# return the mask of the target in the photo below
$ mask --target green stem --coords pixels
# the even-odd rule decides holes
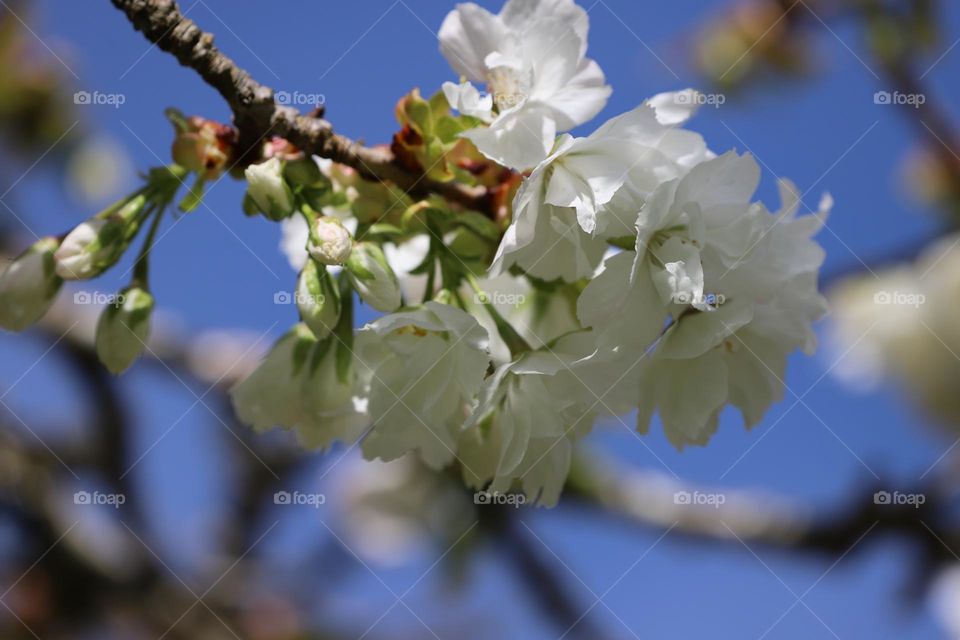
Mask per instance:
[[[435,245],[436,240],[431,236],[430,248],[429,251],[428,260],[430,260],[430,267],[427,276],[426,288],[425,289],[421,304],[433,299],[435,286],[437,261],[436,262]]]
[[[353,287],[348,273],[345,268],[338,276],[340,300],[340,316],[337,324],[333,331],[336,342],[335,363],[338,379],[345,384],[348,380],[353,358]]]
[[[148,215],[153,215],[154,218],[134,265],[133,284],[146,290],[148,285],[149,255],[153,247],[154,241],[165,211],[166,204],[154,206]]]

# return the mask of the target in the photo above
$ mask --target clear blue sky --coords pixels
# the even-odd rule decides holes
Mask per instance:
[[[902,162],[916,140],[896,109],[874,105],[873,93],[885,87],[870,72],[859,35],[847,25],[814,28],[820,72],[809,79],[751,92],[716,109],[704,108],[692,123],[715,150],[752,150],[765,170],[761,197],[775,206],[775,176],[790,176],[815,206],[821,191],[830,190],[838,204],[821,239],[827,251],[827,271],[864,261],[930,233],[933,213],[913,204],[900,181]],[[898,605],[909,558],[887,540],[867,539],[868,548],[841,562],[820,581],[832,561],[735,548],[697,548],[666,537],[604,597],[604,602],[642,638],[704,637],[759,638],[811,585],[815,587],[769,633],[768,638],[831,638],[870,638],[939,637],[931,613]],[[894,392],[855,396],[824,374],[833,357],[824,350],[816,358],[793,358],[786,382],[807,404],[793,407],[792,395],[749,434],[731,412],[709,447],[676,453],[657,429],[645,439],[649,451],[614,420],[598,431],[587,445],[613,451],[637,466],[663,470],[708,486],[753,487],[784,493],[824,511],[843,509],[845,497],[875,482],[894,487],[915,480],[951,443],[926,426]],[[387,141],[395,128],[393,106],[414,85],[429,93],[454,76],[438,52],[434,33],[452,4],[437,0],[367,0],[356,2],[182,0],[189,16],[217,35],[218,45],[261,81],[279,90],[325,94],[328,117],[341,133],[373,143]],[[41,0],[34,16],[34,30],[76,74],[76,88],[126,95],[123,107],[91,106],[79,109],[86,124],[123,145],[136,171],[168,161],[171,134],[161,110],[167,106],[227,121],[229,110],[213,90],[135,33],[108,1]],[[154,290],[160,307],[181,316],[191,330],[228,327],[278,335],[295,320],[295,309],[272,305],[274,291],[292,289],[294,276],[277,248],[279,230],[262,218],[245,218],[239,208],[243,185],[227,180],[215,186],[203,208],[178,223],[156,248],[153,264]],[[701,85],[686,56],[699,24],[730,3],[719,0],[680,0],[662,3],[604,0],[591,7],[590,55],[602,66],[615,92],[598,121],[631,108],[655,92]],[[212,531],[227,475],[217,456],[219,426],[202,407],[193,409],[144,459],[137,471],[137,482],[169,487],[151,508],[171,556],[203,552],[202,536]],[[529,512],[527,521],[593,592],[603,594],[657,538],[556,512]],[[136,369],[128,378],[142,423],[136,446],[145,452],[195,400],[173,379]],[[38,231],[60,232],[91,212],[66,196],[48,163],[42,161],[10,195]],[[523,626],[509,637],[554,638],[504,583],[502,566],[479,563],[469,616]],[[76,404],[76,389],[58,388],[64,403],[52,406],[41,393],[56,375],[53,363],[42,363],[19,383],[11,398],[28,416],[60,415]],[[362,568],[341,597],[347,612],[371,623],[394,599]],[[38,346],[1,336],[0,382],[10,385],[39,354]],[[927,77],[933,91],[949,106],[960,101],[960,50],[948,54]],[[425,620],[444,620],[436,573],[417,587],[407,601]],[[407,569],[382,572],[382,578],[401,592],[433,562],[429,554]],[[629,637],[616,616],[600,605],[590,614],[616,637]],[[399,607],[377,629],[418,628],[415,618]],[[946,49],[960,33],[960,6],[949,5]],[[573,575],[566,576],[588,603],[594,598]],[[290,535],[284,555],[295,559],[298,535]],[[108,292],[121,283],[108,277],[94,286]]]

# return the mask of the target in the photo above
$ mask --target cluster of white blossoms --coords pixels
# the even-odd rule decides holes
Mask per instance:
[[[750,427],[782,396],[787,355],[796,349],[811,353],[817,344],[811,325],[827,308],[816,286],[824,251],[813,239],[832,205],[825,196],[817,214],[798,216],[797,188],[783,180],[779,212],[752,201],[761,171],[749,155],[711,153],[701,136],[683,128],[699,101],[693,91],[661,94],[606,122],[585,138],[560,133],[588,121],[604,107],[610,90],[598,65],[586,57],[587,15],[570,0],[510,0],[497,16],[473,4],[458,5],[440,27],[440,49],[460,77],[429,102],[459,111],[456,143],[470,142],[474,156],[516,176],[519,184],[501,227],[494,220],[493,250],[484,254],[476,213],[453,208],[444,219],[441,205],[384,200],[380,216],[371,224],[351,176],[334,176],[336,165],[317,161],[339,196],[319,214],[355,234],[354,244],[383,247],[379,269],[346,269],[340,280],[368,284],[353,288],[364,302],[388,314],[362,328],[315,334],[300,325],[279,343],[257,372],[233,392],[238,415],[258,428],[279,424],[295,428],[305,442],[324,445],[336,439],[359,443],[367,459],[392,460],[411,453],[436,470],[456,464],[468,485],[500,492],[521,490],[531,502],[556,503],[568,474],[574,445],[602,417],[637,412],[639,429],[644,432],[657,412],[670,441],[678,447],[708,442],[724,406],[737,406]],[[285,222],[285,248],[298,268],[318,253],[310,216]],[[395,233],[381,233],[381,218],[399,226]],[[467,216],[458,228],[438,221]],[[405,210],[397,223],[390,209]],[[337,304],[347,304],[347,286]]]
[[[431,469],[457,466],[467,485],[499,492],[522,491],[529,502],[556,503],[567,477],[576,443],[602,418],[635,413],[642,432],[657,413],[667,436],[677,447],[708,442],[726,405],[734,405],[750,427],[782,396],[787,354],[816,348],[811,324],[826,311],[816,283],[824,252],[813,239],[832,205],[825,196],[817,213],[800,216],[797,188],[782,181],[779,212],[753,200],[761,172],[750,155],[712,153],[701,136],[684,128],[701,101],[692,90],[657,95],[579,138],[566,133],[602,111],[611,92],[597,63],[587,57],[588,15],[571,0],[511,0],[495,15],[471,3],[458,5],[440,28],[440,49],[460,78],[426,99],[415,89],[396,105],[401,129],[391,144],[397,163],[437,181],[454,181],[488,194],[474,205],[433,195],[418,201],[392,184],[367,180],[345,165],[310,157],[278,137],[265,143],[262,162],[247,167],[244,212],[282,223],[289,260],[300,273],[295,290],[300,321],[277,343],[252,375],[231,391],[238,417],[258,430],[281,426],[295,431],[305,447],[324,448],[336,441],[358,443],[367,458],[389,460],[413,454]],[[20,330],[42,315],[63,279],[94,276],[115,263],[145,220],[172,200],[169,188],[150,187],[62,240],[45,239],[17,260],[0,280],[0,325]],[[197,174],[199,189],[230,156],[230,137],[223,127],[169,113],[178,133],[174,165]],[[102,357],[116,372],[130,365],[140,350],[123,345],[143,342],[151,305],[144,268],[130,303],[103,316]],[[357,330],[353,306],[357,298],[384,316]],[[198,189],[180,208],[196,208]]]

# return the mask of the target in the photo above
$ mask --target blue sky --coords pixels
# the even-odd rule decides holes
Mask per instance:
[[[629,637],[623,623],[645,638],[710,636],[758,638],[787,611],[766,638],[939,637],[930,612],[898,605],[910,558],[886,539],[865,539],[866,548],[831,568],[832,560],[732,547],[701,548],[561,512],[537,512],[526,517],[545,544],[568,563],[570,583],[588,603],[614,585],[591,615],[616,637]],[[927,235],[936,227],[935,213],[916,204],[904,187],[901,164],[917,140],[895,107],[874,105],[873,93],[888,87],[876,78],[858,32],[850,23],[825,26],[813,26],[817,72],[805,80],[754,89],[715,108],[704,107],[690,126],[703,134],[713,149],[751,151],[765,170],[760,197],[776,206],[775,177],[788,176],[798,184],[809,209],[828,190],[837,202],[820,239],[827,251],[826,272],[858,264]],[[611,452],[640,467],[660,470],[708,486],[754,488],[785,493],[824,513],[845,508],[845,497],[872,484],[891,487],[911,483],[942,455],[952,442],[920,420],[892,389],[857,396],[824,375],[837,356],[823,349],[815,358],[794,357],[786,380],[792,392],[753,432],[745,432],[731,411],[708,448],[675,452],[657,428],[640,443],[619,421],[607,421],[586,445]],[[393,107],[398,98],[415,86],[430,94],[453,75],[437,49],[435,32],[452,4],[436,0],[368,0],[353,2],[182,0],[186,14],[217,35],[217,44],[262,82],[278,90],[325,95],[328,117],[340,133],[372,143],[387,141],[394,130]],[[64,60],[66,75],[77,89],[125,95],[121,108],[104,105],[80,107],[83,125],[123,146],[133,172],[168,161],[171,131],[161,112],[168,106],[226,121],[230,114],[219,96],[171,57],[151,47],[106,0],[84,3],[40,0],[32,20],[37,35]],[[243,185],[226,179],[213,188],[204,207],[169,227],[153,253],[153,288],[160,307],[179,316],[189,331],[229,327],[275,338],[296,319],[294,307],[272,305],[274,292],[292,288],[295,275],[278,249],[279,229],[262,218],[245,218],[240,210]],[[170,557],[204,551],[200,538],[216,525],[216,504],[231,479],[217,452],[221,428],[175,379],[136,368],[126,380],[140,421],[136,447],[147,454],[134,475],[145,486],[165,486],[150,509]],[[587,129],[661,91],[703,85],[689,61],[689,45],[706,19],[730,3],[717,0],[678,0],[666,3],[602,0],[591,7],[590,56],[598,61],[615,91],[604,112]],[[51,163],[42,160],[9,195],[37,232],[59,232],[86,217],[93,207],[70,198]],[[521,625],[524,638],[556,637],[521,606],[502,566],[478,562],[468,615]],[[69,412],[80,400],[58,375],[54,362],[42,362],[17,384],[12,403],[32,419]],[[361,578],[343,587],[343,607],[371,623],[394,599],[361,569]],[[947,106],[959,100],[960,47],[946,55],[926,76],[932,93]],[[3,335],[0,383],[10,385],[42,351],[41,345]],[[410,594],[409,602],[427,621],[444,619],[435,581],[439,571]],[[384,571],[383,579],[401,592],[433,562],[429,555],[404,569]],[[945,2],[945,52],[960,29],[960,7]],[[398,607],[377,628],[417,628],[416,619]],[[92,286],[109,293],[122,283],[109,275]],[[62,402],[51,405],[41,392],[53,383]],[[293,547],[299,539],[295,532],[281,538]]]

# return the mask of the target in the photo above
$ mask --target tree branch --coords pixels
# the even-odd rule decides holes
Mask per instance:
[[[335,133],[331,124],[322,118],[302,115],[294,108],[276,104],[272,89],[258,82],[214,45],[214,36],[202,30],[191,20],[183,16],[175,0],[111,0],[115,7],[123,11],[132,25],[159,48],[175,56],[182,65],[194,70],[225,99],[233,112],[235,124],[240,132],[240,165],[256,161],[259,155],[260,143],[270,135],[282,136],[303,151],[352,167],[367,179],[392,182],[415,197],[435,193],[472,209],[485,210],[487,203],[485,188],[468,186],[455,182],[438,182],[418,173],[412,173],[396,163],[392,152],[385,148],[369,148]]]

